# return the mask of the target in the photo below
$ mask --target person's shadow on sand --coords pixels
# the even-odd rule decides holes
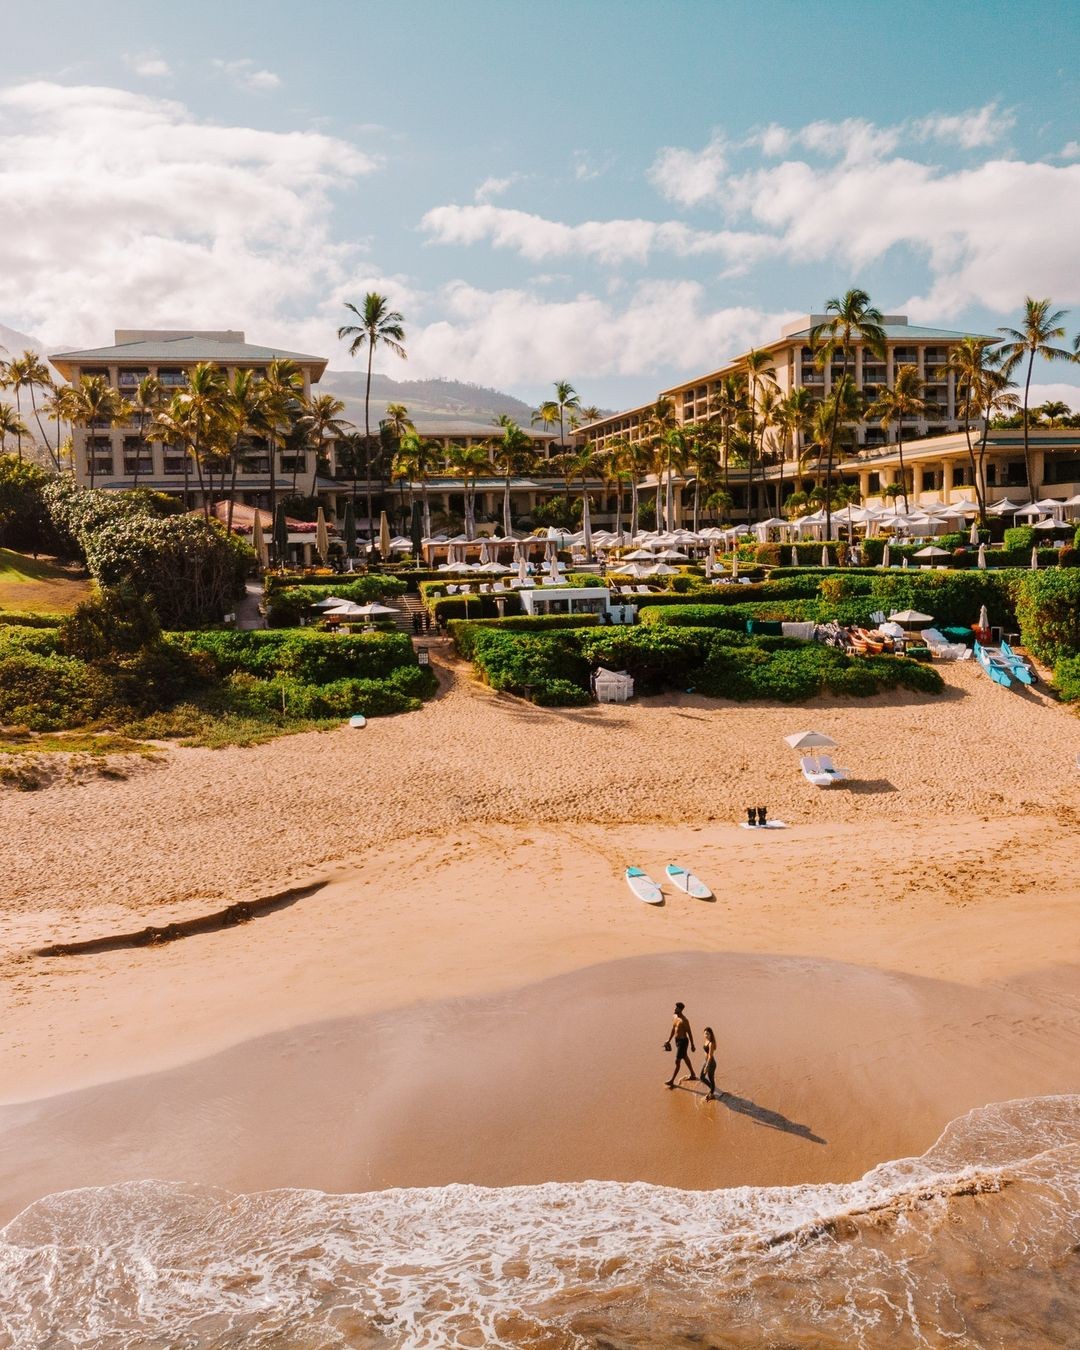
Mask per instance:
[[[825,1145],[828,1141],[813,1132],[810,1127],[792,1121],[780,1113],[759,1105],[749,1099],[718,1089],[714,1099],[735,1113],[747,1116],[763,1126],[794,1135],[816,1144]]]

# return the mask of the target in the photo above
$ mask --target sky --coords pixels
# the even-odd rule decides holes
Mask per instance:
[[[984,333],[1018,322],[1025,295],[1048,296],[1068,311],[1068,345],[1080,329],[1080,5],[1073,0],[911,0],[834,6],[811,0],[543,0],[405,0],[376,4],[363,0],[186,0],[182,6],[151,0],[52,0],[44,10],[0,0],[0,321],[57,347],[108,344],[116,327],[244,328],[249,339],[330,357],[333,368],[352,365],[335,331],[369,289],[385,294],[406,319],[408,361],[380,354],[376,367],[397,378],[446,376],[500,388],[536,403],[557,379],[570,379],[586,403],[614,409],[650,401],[661,388],[715,368],[856,284],[883,310],[922,323]],[[1080,404],[1080,365],[1037,366],[1037,394]]]

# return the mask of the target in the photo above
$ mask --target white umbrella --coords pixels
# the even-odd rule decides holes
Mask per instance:
[[[1038,570],[1039,563],[1038,562],[1038,551],[1037,547],[1033,547],[1031,553],[1030,570]]]
[[[1014,503],[1007,498],[1005,498],[988,508],[988,514],[1001,515],[1012,513],[1018,511],[1018,504]]]
[[[671,549],[665,549],[656,555],[657,559],[668,561],[688,561],[688,555],[677,550]]]
[[[930,545],[917,551],[914,556],[927,558],[942,557],[946,557],[950,556],[948,550],[942,549],[936,546]]]
[[[823,544],[821,558],[821,566],[825,567],[829,566],[829,554],[827,546]]]
[[[331,610],[350,605],[352,602],[344,598],[331,595],[316,603],[311,607],[322,611]]]
[[[321,560],[325,561],[329,552],[329,536],[327,524],[323,508],[320,506],[317,511],[316,532],[316,552]]]
[[[367,617],[366,608],[350,602],[345,601],[330,609],[323,611],[324,617],[341,618],[362,618]]]
[[[978,548],[977,565],[979,569],[985,570],[987,566],[986,547],[984,543],[980,543]]]
[[[523,551],[518,557],[517,562],[517,576],[519,580],[523,582],[528,579],[528,565]]]
[[[715,539],[710,538],[705,565],[705,574],[707,579],[711,579],[716,565],[716,552]]]
[[[643,549],[639,549],[624,555],[624,560],[629,561],[652,561],[654,556],[651,551]]]
[[[978,623],[978,627],[984,631],[989,630],[989,618],[987,608],[984,603],[980,609]]]
[[[380,514],[379,539],[379,545],[380,555],[384,560],[389,558],[391,553],[391,534],[387,515],[384,509]]]
[[[791,547],[791,567],[799,567],[799,561],[797,549],[797,546],[793,543]]]
[[[969,535],[969,543],[974,546],[979,544],[979,529],[977,520],[973,520]]]
[[[392,607],[387,606],[377,602],[370,602],[365,604],[352,607],[354,613],[359,617],[371,618],[388,615],[396,615],[399,611]]]
[[[784,737],[784,741],[794,750],[799,751],[814,748],[835,748],[838,743],[833,739],[825,734],[808,730],[792,734]]]
[[[933,622],[933,616],[928,615],[909,609],[890,614],[888,618],[890,622],[894,622],[906,627],[921,624],[928,624]]]
[[[901,565],[903,569],[908,569],[909,565],[908,557],[904,556]]]
[[[641,578],[648,574],[651,570],[643,567],[637,563],[629,563],[618,568],[609,570],[608,576],[624,576],[636,578]]]
[[[1037,530],[1046,531],[1052,531],[1063,528],[1066,528],[1061,521],[1051,518],[1047,518],[1036,523],[1033,528]]]
[[[479,562],[486,565],[491,561],[491,557],[488,542],[485,538],[480,545],[479,558]]]
[[[550,579],[552,583],[558,582],[562,579],[559,567],[559,561],[557,555],[554,555],[548,559],[547,564]]]
[[[738,578],[738,558],[737,551],[733,551],[732,558],[732,569],[731,574],[733,579]]]
[[[677,575],[679,570],[664,563],[660,562],[654,566],[643,569],[643,575],[660,576],[664,576]]]
[[[890,545],[887,539],[883,546],[881,565],[884,568],[889,568],[891,560],[890,555]]]

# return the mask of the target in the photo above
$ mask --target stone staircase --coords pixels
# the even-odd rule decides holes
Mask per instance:
[[[418,612],[423,613],[424,607],[418,596],[407,593],[389,602],[398,612],[394,621],[397,628],[410,636],[414,636],[412,623],[414,614]]]

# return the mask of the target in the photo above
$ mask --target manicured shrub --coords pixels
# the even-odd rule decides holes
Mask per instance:
[[[48,628],[58,628],[67,616],[61,613],[53,613],[30,611],[0,610],[0,627],[7,625],[13,625],[21,627]]]
[[[1071,568],[1080,567],[1080,548],[1069,545],[1065,545],[1059,550],[1058,559],[1058,566],[1065,568]]]
[[[1053,679],[1053,684],[1060,698],[1064,701],[1070,702],[1080,700],[1080,655],[1062,657],[1054,664]]]
[[[1037,543],[1037,536],[1033,526],[1016,526],[1005,529],[1003,538],[1005,550],[1015,552],[1025,552],[1030,553],[1031,548]]]
[[[540,615],[534,616],[522,614],[499,619],[452,619],[447,626],[458,652],[467,659],[471,659],[473,651],[473,638],[476,632],[491,628],[512,632],[548,632],[556,630],[597,626],[598,616],[590,614],[564,615]]]
[[[202,652],[211,657],[219,674],[227,675],[240,671],[265,679],[281,676],[293,677],[305,683],[322,684],[349,678],[385,679],[399,666],[418,664],[409,636],[398,631],[347,636],[308,631],[254,631],[189,632],[171,635],[169,640],[189,652]]]
[[[443,624],[452,619],[498,618],[521,614],[521,602],[516,592],[502,592],[498,596],[490,594],[470,594],[469,598],[454,596],[434,600],[429,606],[437,620]],[[502,613],[501,617],[497,601],[502,601]]]
[[[1014,584],[1016,615],[1023,641],[1036,657],[1050,665],[1080,652],[1080,571],[1073,569],[1055,569],[1017,574]]]

